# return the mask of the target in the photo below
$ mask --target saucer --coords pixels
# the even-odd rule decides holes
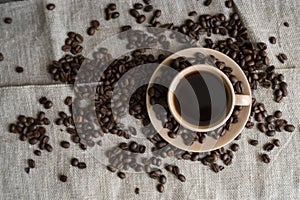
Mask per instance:
[[[182,56],[186,57],[190,57],[198,52],[202,53],[205,52],[205,54],[214,56],[217,59],[223,62],[228,66],[232,68],[232,74],[236,76],[242,83],[244,87],[244,92],[243,94],[251,96],[251,89],[249,84],[247,78],[242,70],[236,62],[226,55],[218,51],[206,48],[199,48],[190,48],[179,51],[171,55],[164,60],[153,73],[149,82],[147,91],[146,100],[146,104],[149,117],[154,128],[159,133],[162,138],[172,145],[178,148],[186,151],[195,152],[205,152],[210,151],[221,148],[229,143],[234,140],[234,138],[238,136],[244,128],[247,122],[251,112],[251,105],[243,107],[238,116],[239,122],[235,124],[232,124],[231,129],[226,131],[225,135],[221,136],[217,138],[206,135],[206,137],[202,144],[196,141],[190,146],[186,145],[181,137],[177,137],[174,139],[168,136],[169,130],[163,127],[162,121],[157,117],[155,111],[154,106],[156,105],[151,105],[150,101],[150,97],[148,94],[149,87],[150,89],[154,83],[155,85],[159,79],[165,79],[162,77],[160,77],[161,71],[169,65],[170,61],[178,57]],[[170,73],[178,73],[178,71],[174,72],[171,69]],[[165,86],[168,88],[168,81]]]

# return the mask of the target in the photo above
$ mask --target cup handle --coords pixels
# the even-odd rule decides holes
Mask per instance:
[[[235,105],[240,106],[249,106],[252,102],[252,98],[248,95],[244,95],[236,94],[235,97]]]

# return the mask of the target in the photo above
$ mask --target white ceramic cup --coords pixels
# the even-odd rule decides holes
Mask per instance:
[[[224,125],[231,115],[235,106],[247,106],[251,105],[252,99],[250,95],[235,94],[233,87],[228,77],[219,69],[212,66],[203,64],[194,65],[184,69],[177,74],[171,82],[168,93],[168,102],[169,108],[172,114],[176,120],[184,127],[193,131],[202,132],[206,132],[214,130],[223,125]],[[191,123],[184,119],[176,109],[174,103],[174,92],[176,88],[180,82],[186,75],[190,74],[195,71],[198,72],[207,72],[212,74],[223,79],[224,87],[226,87],[226,91],[228,99],[227,107],[225,115],[221,116],[217,121],[207,125],[196,125]]]

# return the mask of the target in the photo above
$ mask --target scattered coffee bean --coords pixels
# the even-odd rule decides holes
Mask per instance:
[[[115,3],[111,3],[106,7],[111,11],[117,10],[116,9],[116,4]]]
[[[237,151],[239,150],[239,145],[235,143],[233,143],[230,147],[232,151],[236,152]]]
[[[276,44],[276,38],[273,36],[272,35],[269,39],[270,43],[272,44]]]
[[[6,18],[4,18],[4,23],[9,24],[13,23],[12,22],[12,18],[8,17]]]
[[[0,62],[4,60],[4,57],[2,53],[0,51]]]
[[[51,3],[49,4],[47,4],[46,8],[49,10],[54,10],[56,6],[54,5],[56,4]]]
[[[178,178],[181,182],[185,182],[186,181],[186,177],[184,175],[180,174],[179,173]]]
[[[120,13],[118,12],[114,12],[111,14],[111,18],[115,19],[119,17],[120,15]]]
[[[261,154],[261,160],[265,163],[269,163],[270,161],[270,157],[266,154]]]
[[[44,105],[45,110],[46,109],[50,109],[53,105],[53,102],[49,100],[47,100]]]
[[[79,162],[77,165],[78,168],[81,169],[85,169],[87,167],[86,163],[82,162]]]
[[[136,3],[133,5],[134,9],[142,9],[143,8],[143,4],[139,3]]]
[[[193,17],[197,16],[197,12],[196,11],[192,11],[188,13],[188,16],[192,16]]]
[[[43,96],[43,97],[40,98],[39,101],[40,104],[45,104],[46,103],[48,99],[47,98]]]
[[[288,124],[284,126],[284,130],[288,132],[293,132],[295,129],[294,125],[290,124]]]
[[[278,110],[276,112],[275,110],[274,116],[277,118],[281,118],[282,116],[282,112]]]
[[[232,8],[233,7],[233,3],[232,0],[229,0],[225,1],[225,6],[228,8]]]
[[[212,0],[205,0],[203,4],[205,5],[203,6],[209,6],[212,2]]]
[[[279,139],[275,139],[271,142],[276,146],[279,147],[280,145],[280,140]]]
[[[273,150],[274,146],[274,144],[270,143],[266,143],[263,147],[263,148],[265,151],[269,151]]]
[[[31,168],[27,167],[24,169],[27,174],[31,173],[30,172],[30,169]]]
[[[92,20],[90,23],[92,27],[95,27],[93,28],[98,29],[100,26],[100,22],[97,20]]]
[[[72,105],[72,98],[73,97],[69,96],[67,98],[66,96],[65,102],[64,100],[65,105],[70,106]]]
[[[165,184],[167,181],[167,179],[165,175],[161,175],[159,178],[159,181],[161,184]]]
[[[80,161],[76,158],[72,158],[71,161],[71,165],[74,166],[78,166],[79,162]]]
[[[151,0],[143,0],[144,3],[148,5],[151,3]]]
[[[285,25],[283,26],[289,27],[289,23],[287,22],[282,23]]]
[[[146,16],[145,15],[141,15],[136,18],[136,22],[140,24],[144,22],[146,20]]]
[[[257,146],[258,145],[258,141],[256,140],[249,140],[249,144],[251,144],[253,146]]]
[[[60,175],[59,180],[62,182],[66,182],[68,177],[64,175]]]
[[[50,144],[45,144],[45,148],[48,152],[52,152],[53,148]]]
[[[271,137],[275,136],[276,132],[273,130],[268,130],[266,133],[267,136]]]
[[[23,67],[17,66],[15,69],[16,72],[18,73],[22,73],[24,71]]]
[[[120,179],[125,179],[126,177],[125,173],[121,172],[117,172],[119,173],[117,174]]]
[[[158,184],[157,186],[157,190],[161,193],[165,192],[164,191],[164,185],[162,184]]]
[[[70,143],[66,141],[63,141],[60,143],[61,147],[65,148],[69,148],[70,147]]]
[[[153,10],[153,6],[152,5],[148,5],[144,7],[144,11],[147,12],[151,12]]]
[[[93,36],[95,34],[96,30],[94,27],[90,27],[87,29],[87,33],[89,36]]]
[[[139,188],[135,188],[134,192],[136,192],[134,193],[138,195],[140,193],[140,189]]]
[[[41,151],[39,150],[34,150],[34,154],[37,156],[41,156]]]
[[[28,166],[31,168],[35,168],[35,161],[32,159],[28,159]]]

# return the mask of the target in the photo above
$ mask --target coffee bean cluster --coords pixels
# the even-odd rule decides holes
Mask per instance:
[[[109,3],[105,9],[105,18],[106,20],[115,19],[119,17],[120,15],[120,14],[117,10],[116,12],[117,7],[115,3],[110,3],[110,5]]]
[[[87,34],[91,36],[95,34],[95,32],[100,30],[100,22],[97,20],[93,20],[90,22],[90,26],[87,30]]]
[[[69,52],[73,54],[74,55],[76,55],[82,52],[83,48],[80,44],[83,42],[83,36],[74,32],[70,32],[66,35],[68,35],[68,37],[65,41],[65,45],[63,45],[61,49],[65,52]]]

